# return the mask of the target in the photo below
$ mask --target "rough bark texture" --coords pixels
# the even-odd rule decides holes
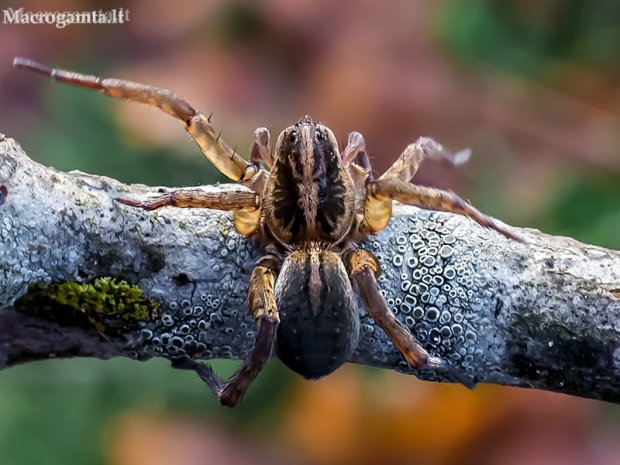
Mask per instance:
[[[235,233],[229,214],[215,211],[166,208],[149,213],[117,203],[115,197],[143,198],[166,188],[124,185],[111,179],[76,172],[61,173],[31,161],[12,138],[0,140],[0,368],[51,357],[86,356],[102,358],[126,356],[141,360],[153,357],[245,358],[252,345],[257,327],[247,311],[246,290],[250,271],[261,252],[257,244]],[[620,253],[531,230],[519,230],[528,244],[515,243],[460,216],[398,207],[388,229],[363,244],[380,259],[384,267],[380,283],[391,308],[429,351],[444,358],[464,375],[477,382],[537,388],[620,403]],[[126,310],[106,313],[77,310],[49,291],[54,283],[88,283],[100,277],[113,277],[137,286],[145,297],[139,306],[149,311],[129,318]],[[352,362],[412,373],[429,380],[444,380],[434,373],[417,373],[408,367],[382,330],[376,327],[360,306],[361,338]],[[228,185],[203,189],[225,190],[242,188]]]

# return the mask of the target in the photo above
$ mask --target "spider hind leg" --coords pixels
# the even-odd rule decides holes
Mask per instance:
[[[412,367],[420,369],[425,368],[435,369],[443,367],[440,359],[431,356],[402,324],[389,309],[378,287],[377,278],[380,273],[379,262],[373,254],[362,249],[349,252],[345,257],[351,278],[356,284],[367,312],[392,340],[407,361]]]
[[[416,369],[427,370],[432,370],[443,373],[446,379],[460,383],[470,388],[474,388],[474,383],[468,378],[439,358],[428,353],[416,339],[413,335],[395,316],[389,308],[380,292],[376,277],[380,274],[379,264],[374,254],[362,249],[350,251],[345,257],[350,276],[357,286],[367,312],[384,331],[394,343],[409,365]]]
[[[240,368],[231,378],[218,396],[222,405],[233,407],[238,403],[245,394],[251,383],[258,375],[272,354],[276,338],[276,332],[279,322],[279,317],[274,295],[275,280],[277,276],[277,269],[279,265],[275,259],[268,255],[259,262],[252,272],[248,292],[248,300],[250,312],[256,319],[258,330],[253,349]]]

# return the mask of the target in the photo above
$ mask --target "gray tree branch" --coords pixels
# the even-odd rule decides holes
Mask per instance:
[[[111,179],[77,172],[62,173],[29,160],[14,139],[0,139],[0,369],[33,360],[55,357],[87,356],[101,358],[124,355],[141,361],[153,357],[173,358],[185,355],[201,359],[247,357],[257,329],[247,310],[246,291],[250,272],[261,248],[235,232],[229,214],[215,211],[167,208],[146,212],[117,203],[116,197],[144,198],[167,189],[123,184]],[[476,382],[537,388],[620,403],[620,253],[531,230],[517,230],[529,243],[515,243],[460,216],[399,206],[387,230],[363,243],[384,265],[380,283],[390,306],[430,352],[446,359],[456,370]],[[416,372],[406,365],[395,347],[359,306],[363,332],[352,362],[415,374],[424,379],[446,381],[441,374]],[[67,283],[102,283],[96,278],[115,278],[111,285],[124,291],[82,286]],[[234,184],[203,189],[218,190],[242,189]]]

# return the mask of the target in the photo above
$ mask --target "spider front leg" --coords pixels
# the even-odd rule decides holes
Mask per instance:
[[[232,180],[241,182],[253,188],[253,178],[262,170],[254,164],[245,160],[229,147],[216,133],[208,118],[199,112],[169,89],[159,88],[130,81],[110,78],[102,78],[59,69],[54,69],[33,61],[21,58],[14,58],[14,67],[21,67],[44,75],[57,81],[101,92],[111,97],[135,101],[156,106],[167,113],[183,122],[187,130],[199,146],[204,154],[217,168],[221,172]],[[263,192],[257,188],[255,192]]]
[[[416,143],[409,145],[393,165],[376,181],[370,183],[366,191],[364,210],[364,222],[365,232],[375,233],[380,231],[386,227],[391,216],[392,206],[392,200],[430,210],[450,212],[468,216],[481,225],[494,230],[508,238],[520,242],[524,242],[522,238],[504,226],[499,224],[466,202],[453,192],[419,186],[413,184],[409,182],[417,170],[422,160],[427,157],[438,157],[449,159],[455,163],[461,163],[469,157],[469,151],[463,151],[453,155],[448,152],[439,144],[428,138],[420,138]]]
[[[207,208],[228,211],[234,211],[233,220],[236,229],[241,235],[252,236],[259,229],[261,211],[259,194],[248,191],[218,192],[209,192],[196,188],[179,188],[147,201],[140,201],[122,198],[115,199],[120,203],[146,210],[153,210],[167,206],[182,208]]]
[[[174,368],[194,370],[218,398],[222,405],[230,407],[236,406],[246,393],[250,385],[262,370],[272,353],[275,343],[279,317],[273,292],[279,264],[272,258],[267,255],[251,273],[248,297],[250,312],[256,319],[258,330],[253,349],[238,371],[225,383],[217,377],[209,365],[196,362],[188,358],[184,358],[173,361],[172,365]]]

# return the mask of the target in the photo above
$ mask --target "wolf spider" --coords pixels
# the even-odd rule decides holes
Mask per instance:
[[[234,152],[215,132],[210,120],[170,90],[117,79],[106,79],[48,67],[26,59],[15,58],[14,66],[28,69],[62,82],[102,92],[109,96],[154,105],[181,121],[204,154],[220,172],[250,189],[246,191],[211,193],[196,189],[178,189],[154,199],[142,201],[118,199],[123,204],[148,210],[169,206],[185,208],[206,208],[233,211],[234,226],[243,236],[258,238],[265,246],[266,252],[251,273],[248,292],[249,311],[256,319],[258,330],[253,349],[238,371],[226,382],[221,381],[210,367],[187,358],[172,360],[175,368],[195,370],[224,405],[235,407],[274,351],[284,364],[307,379],[318,379],[331,373],[346,362],[357,346],[360,327],[353,285],[357,288],[367,312],[388,335],[408,363],[414,368],[444,371],[448,378],[470,386],[470,381],[439,358],[429,354],[391,312],[380,292],[377,280],[381,270],[377,258],[359,245],[366,236],[376,234],[386,227],[390,219],[394,200],[426,209],[459,213],[516,241],[521,238],[483,214],[452,192],[413,185],[410,181],[424,158],[450,158],[451,154],[431,138],[422,138],[407,147],[392,166],[377,179],[373,179],[362,134],[352,132],[342,155],[332,130],[306,116],[280,133],[272,153],[269,142],[270,136],[266,128],[256,129],[249,162]],[[260,167],[265,163],[269,170]]]

